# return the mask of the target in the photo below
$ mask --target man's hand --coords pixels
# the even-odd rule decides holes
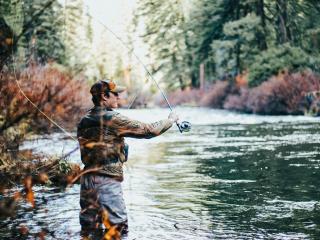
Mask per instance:
[[[172,121],[173,122],[177,122],[179,119],[178,115],[174,112],[170,112],[169,117],[168,115],[168,119]]]

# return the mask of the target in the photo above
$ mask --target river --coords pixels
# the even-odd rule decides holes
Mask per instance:
[[[319,119],[301,116],[256,116],[202,108],[190,108],[182,107],[176,109],[181,119],[192,122],[192,128],[190,132],[182,134],[174,127],[161,136],[150,140],[134,139],[126,139],[130,146],[129,161],[124,165],[125,177],[123,187],[129,218],[129,239],[280,239],[320,239],[320,233],[320,138]],[[0,239],[32,239],[41,231],[46,232],[46,239],[80,239],[79,210],[79,184],[64,190],[58,188],[39,186],[34,187],[37,207],[31,208],[29,204],[22,204],[19,208],[16,216],[5,220],[0,231]],[[36,151],[48,154],[59,154],[70,151],[77,145],[60,133],[25,142],[22,148],[32,148]],[[125,115],[146,122],[150,122],[168,117],[168,109],[144,109],[142,110],[119,110]],[[29,235],[22,237],[17,230],[22,224],[29,229]],[[80,162],[79,151],[71,156],[70,161]]]

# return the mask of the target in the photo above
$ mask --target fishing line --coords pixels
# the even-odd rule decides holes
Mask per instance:
[[[153,77],[145,65],[133,50],[132,49],[132,54],[135,56],[138,61],[144,68],[146,72],[156,85],[158,89],[162,95],[166,102],[171,112],[173,111],[172,107],[167,98],[167,97],[163,91],[160,87],[158,83]],[[107,30],[112,34],[113,34],[115,38],[119,40],[127,50],[131,51],[131,50],[123,40],[108,27],[100,21],[99,20],[94,18],[91,16],[92,18],[100,24]],[[191,127],[191,123],[186,121],[184,121],[180,123],[176,122],[176,124],[180,132],[181,133],[190,131]]]
[[[15,68],[16,63],[14,55],[14,49],[12,46],[12,53],[11,52],[12,57],[13,65],[12,63],[13,69],[13,71],[15,79],[16,84],[20,92],[27,100],[30,104],[44,116],[54,125],[57,127],[68,136],[75,141],[77,141],[77,139],[76,139],[68,132],[56,122],[52,119],[45,113],[35,104],[29,98],[22,89],[19,83],[17,78],[16,67]],[[15,40],[15,36],[13,33],[12,38],[12,45],[13,47],[14,46]],[[17,20],[18,13],[16,16],[15,22],[14,20],[13,25],[15,25],[15,23]],[[30,80],[30,76],[28,73],[28,80]],[[18,46],[18,40],[17,42],[17,48]]]
[[[32,101],[25,93],[22,89],[17,78],[16,62],[14,54],[14,48],[12,47],[11,55],[12,60],[13,64],[12,65],[13,69],[14,77],[15,82],[19,90],[19,91],[35,109],[48,119],[51,123],[59,129],[70,138],[76,142],[78,143],[78,140],[72,136],[72,135],[56,122],[51,118],[44,112],[35,104]],[[58,165],[61,159],[64,159],[69,156],[76,151],[79,147],[78,145],[76,148],[72,150],[68,153],[62,156],[57,163],[52,166],[52,167]],[[12,45],[13,47],[14,46],[15,40],[15,36],[13,31],[12,40]],[[18,14],[17,14],[13,22],[13,27],[15,27],[15,24],[18,18]],[[26,74],[28,75],[28,80],[30,80],[30,74]],[[17,46],[18,48],[18,39],[16,44]]]
[[[171,111],[173,111],[173,110],[165,94],[160,87],[158,83],[153,77],[151,73],[149,71],[145,65],[141,60],[135,53],[133,50],[132,53],[136,58],[138,61],[144,68],[147,73],[154,82],[164,98]],[[95,20],[100,24],[107,30],[115,36],[123,45],[127,50],[131,51],[131,50],[123,40],[109,28],[104,24],[100,21],[96,19],[92,18]]]

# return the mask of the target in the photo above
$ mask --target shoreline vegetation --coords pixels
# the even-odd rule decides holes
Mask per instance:
[[[69,164],[65,156],[46,156],[37,154],[33,154],[32,150],[18,150],[21,143],[33,134],[51,133],[59,129],[39,111],[41,111],[56,123],[62,126],[68,130],[74,129],[77,121],[89,105],[90,98],[88,98],[88,86],[83,80],[73,78],[72,75],[62,71],[49,64],[45,66],[33,65],[16,74],[9,70],[3,70],[0,79],[0,91],[1,95],[0,108],[0,189],[10,188],[16,184],[23,184],[24,179],[31,177],[33,183],[49,183],[60,186],[66,186],[76,175],[80,173],[80,166],[76,164]],[[19,91],[20,86],[25,96]],[[34,107],[27,99],[31,100],[34,105]]]
[[[32,189],[34,185],[41,184],[62,187],[67,187],[80,172],[80,166],[69,162],[66,156],[48,156],[41,154],[34,154],[31,149],[23,150],[18,149],[21,143],[34,134],[38,134],[49,133],[57,130],[57,127],[40,113],[40,110],[56,122],[65,128],[72,129],[80,114],[84,112],[83,108],[88,101],[87,96],[88,89],[81,79],[75,79],[69,74],[49,65],[43,66],[32,65],[28,68],[16,74],[12,71],[8,69],[2,69],[0,80],[0,91],[1,95],[0,108],[0,212],[0,218],[14,216],[20,201],[26,201],[34,207],[35,203],[34,191]],[[10,188],[21,189],[14,192],[8,191]],[[20,86],[26,97],[19,91]],[[35,106],[30,103],[27,98],[31,100]],[[19,81],[19,85],[15,82]]]
[[[259,85],[254,87],[248,87],[247,75],[241,75],[232,80],[219,80],[201,89],[197,89],[187,88],[183,90],[179,89],[168,94],[168,99],[173,106],[180,105],[208,107],[218,109],[222,109],[244,113],[250,113],[264,115],[301,115],[320,116],[320,91],[314,91],[320,89],[320,75],[306,69],[305,71],[294,73],[283,71],[277,75],[270,78]],[[155,104],[165,107],[166,103],[162,99]]]

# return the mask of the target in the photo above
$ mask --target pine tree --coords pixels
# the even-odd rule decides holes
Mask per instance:
[[[161,70],[162,77],[170,86],[174,86],[176,87],[184,85],[186,81],[190,80],[189,74],[185,66],[186,62],[184,61],[185,51],[188,47],[185,32],[185,14],[184,16],[182,1],[176,0],[168,0],[159,2],[155,0],[144,0],[139,2],[138,15],[145,23],[145,32],[143,35],[145,42],[148,43],[149,49],[149,56],[152,61],[152,71],[155,73]]]
[[[92,18],[89,13],[89,10],[84,8],[84,4],[83,0],[66,0],[64,8],[64,25],[63,36],[66,47],[65,54],[66,52],[66,65],[69,69],[69,70],[75,74],[83,74],[90,78],[96,78],[97,75],[93,69],[95,63],[93,51],[93,41],[94,35],[92,27]]]
[[[22,1],[16,0],[0,0],[0,58],[0,71],[3,66],[11,60],[10,55],[16,52],[17,46],[18,36],[21,34],[23,27]]]
[[[74,73],[78,73],[84,70],[83,54],[83,50],[79,51],[81,48],[82,42],[85,38],[85,33],[83,27],[83,16],[84,12],[83,5],[83,0],[66,0],[64,8],[64,26],[63,35],[64,41],[66,45],[66,48],[65,52],[67,60],[67,65]]]
[[[61,16],[62,8],[61,4],[57,1],[52,1],[49,7],[44,8],[50,1],[48,0],[44,1],[40,0],[24,0],[23,3],[24,25],[25,29],[22,37],[20,47],[23,47],[25,52],[26,58],[27,60],[31,58],[36,61],[41,63],[45,63],[52,60],[58,62],[63,63],[65,59],[64,56],[64,47],[63,40],[61,35],[61,31],[63,26],[63,20]],[[34,18],[34,14],[41,11],[43,12],[38,17]],[[44,11],[41,10],[45,8]]]
[[[146,33],[144,37],[149,47],[150,55],[155,63],[155,67],[171,85],[176,86],[178,81],[190,84],[194,87],[199,86],[199,66],[205,66],[206,79],[212,80],[226,76],[233,78],[244,71],[249,71],[249,81],[260,83],[284,68],[294,71],[299,69],[310,68],[315,71],[320,68],[318,64],[319,60],[320,44],[320,2],[315,0],[301,0],[297,1],[281,0],[221,0],[183,1],[165,0],[160,3],[153,0],[140,0],[140,7],[138,13],[146,23]],[[188,1],[188,9],[184,12],[181,7]],[[260,61],[260,66],[255,65]]]

